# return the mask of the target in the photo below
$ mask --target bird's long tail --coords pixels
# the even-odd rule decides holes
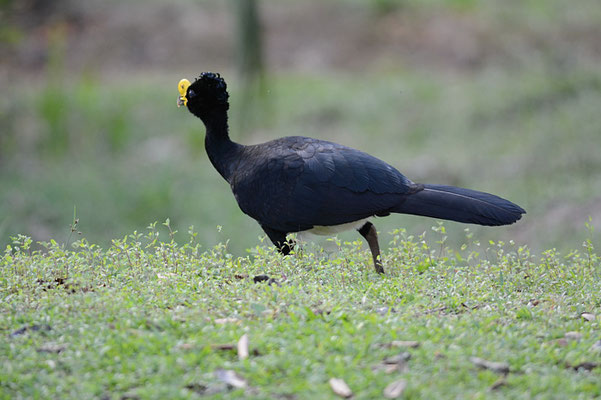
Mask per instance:
[[[525,210],[512,202],[491,194],[452,186],[424,184],[424,190],[408,195],[403,202],[391,211],[399,213],[404,213],[431,217],[460,222],[490,226],[494,226],[511,224],[520,219]]]

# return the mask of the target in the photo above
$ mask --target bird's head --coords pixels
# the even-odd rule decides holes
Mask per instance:
[[[195,115],[201,118],[214,111],[227,111],[229,107],[228,98],[227,85],[223,78],[218,74],[210,72],[204,72],[192,83],[186,79],[182,79],[178,84],[178,88],[179,94],[177,103],[178,107],[184,105]]]

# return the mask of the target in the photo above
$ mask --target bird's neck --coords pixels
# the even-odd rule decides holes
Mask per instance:
[[[210,160],[213,165],[223,178],[229,182],[233,172],[236,167],[236,163],[239,153],[243,146],[231,141],[229,137],[227,111],[217,112],[207,115],[202,118],[206,128],[205,147]]]

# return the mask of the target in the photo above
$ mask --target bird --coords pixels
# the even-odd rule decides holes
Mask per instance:
[[[210,161],[219,174],[228,182],[242,212],[255,219],[281,254],[287,255],[294,249],[295,241],[287,238],[290,233],[306,231],[326,235],[355,228],[366,240],[371,252],[374,267],[377,273],[384,273],[376,228],[370,220],[374,217],[384,217],[395,213],[416,215],[479,225],[496,226],[512,224],[520,219],[525,210],[512,202],[492,194],[448,185],[415,183],[389,164],[364,152],[333,142],[302,136],[290,136],[252,145],[243,145],[230,140],[228,122],[229,98],[226,81],[218,73],[204,72],[193,82],[183,78],[178,84],[177,107],[184,106],[205,124],[205,147]]]

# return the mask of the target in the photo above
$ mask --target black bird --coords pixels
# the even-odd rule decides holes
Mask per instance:
[[[285,255],[291,251],[294,243],[286,238],[288,233],[306,231],[323,234],[354,228],[368,241],[377,273],[384,273],[375,226],[367,219],[375,216],[382,217],[394,213],[411,214],[489,226],[507,225],[518,221],[525,211],[518,205],[492,194],[451,186],[414,183],[390,165],[368,154],[336,143],[305,137],[286,137],[260,144],[244,146],[229,139],[227,111],[229,107],[226,83],[219,74],[204,72],[193,84],[183,78],[179,84],[178,106],[185,105],[191,113],[201,119],[206,128],[205,146],[211,163],[229,184],[242,211],[256,220],[279,251]]]

